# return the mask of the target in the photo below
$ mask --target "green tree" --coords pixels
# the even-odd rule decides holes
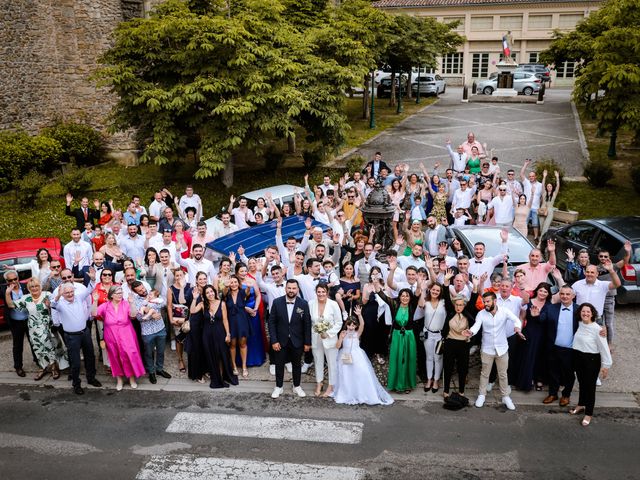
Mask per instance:
[[[559,64],[565,61],[578,62],[575,87],[573,94],[576,101],[587,102],[588,109],[596,118],[601,129],[609,130],[612,135],[609,156],[615,156],[616,131],[624,125],[636,132],[636,137],[640,138],[640,48],[640,3],[636,0],[610,0],[603,4],[601,9],[593,13],[579,24],[575,31],[565,34],[556,33],[556,38],[541,57],[545,61]],[[597,92],[605,92],[600,97]]]

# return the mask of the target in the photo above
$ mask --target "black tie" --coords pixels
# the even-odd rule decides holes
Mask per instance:
[[[283,287],[283,284],[276,284],[276,287],[281,288]]]
[[[566,307],[562,308],[562,311],[569,311],[570,309]]]
[[[477,264],[481,264],[484,262],[476,260],[475,259],[475,263]]]

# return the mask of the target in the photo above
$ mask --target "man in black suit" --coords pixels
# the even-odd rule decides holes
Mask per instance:
[[[572,345],[574,335],[577,330],[579,319],[577,313],[577,306],[574,301],[575,293],[569,285],[564,285],[559,290],[560,303],[548,305],[541,314],[541,323],[545,325],[547,348],[549,355],[549,395],[543,400],[543,404],[550,404],[558,400],[559,385],[564,386],[559,403],[561,407],[568,406],[575,379],[573,365]]]
[[[73,200],[73,196],[69,193],[66,194],[66,203],[65,214],[76,219],[76,227],[82,231],[84,228],[85,222],[89,221],[93,225],[95,220],[99,220],[100,216],[99,211],[94,209],[89,208],[89,201],[87,197],[83,197],[81,200],[81,207],[73,210],[71,208],[71,203]]]
[[[311,350],[311,319],[307,301],[298,297],[299,287],[297,280],[289,279],[286,284],[284,296],[277,298],[273,301],[268,321],[270,338],[270,342],[275,353],[276,375],[276,386],[272,394],[272,398],[277,398],[283,393],[283,384],[285,363],[290,359],[293,369],[292,373],[293,379],[293,391],[300,397],[306,397],[305,393],[300,386],[301,376],[301,355]]]
[[[382,159],[382,155],[381,152],[376,152],[373,160],[368,162],[362,172],[362,173],[367,175],[368,177],[372,176],[377,179],[382,169],[386,169],[389,173],[392,171],[388,166]]]

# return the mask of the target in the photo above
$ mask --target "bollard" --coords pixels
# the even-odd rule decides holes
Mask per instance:
[[[468,88],[465,83],[464,85],[463,83],[463,92],[462,103],[468,103]]]
[[[473,81],[472,86],[472,93],[474,96],[477,92],[477,85],[476,81]]]

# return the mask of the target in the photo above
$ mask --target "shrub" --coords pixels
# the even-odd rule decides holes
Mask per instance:
[[[32,170],[49,172],[58,166],[62,153],[62,147],[57,140],[42,136],[31,136],[22,130],[17,131],[8,131],[0,132],[0,190],[7,190],[19,179]]]
[[[351,174],[357,171],[361,171],[365,164],[366,164],[366,160],[363,156],[358,154],[359,155],[354,155],[350,157],[346,160],[346,165],[347,171]]]
[[[547,170],[547,183],[550,183],[556,187],[555,174],[556,170],[559,174],[561,186],[565,175],[564,170],[553,158],[549,157],[542,157],[535,162],[535,170],[537,177],[541,182],[544,170]]]
[[[71,167],[68,172],[61,176],[60,183],[66,192],[70,193],[74,196],[78,196],[85,193],[91,185],[91,180],[89,174],[86,170],[75,167]]]
[[[40,198],[41,191],[46,183],[45,176],[37,171],[33,170],[15,182],[18,196],[18,201],[22,207],[29,208],[34,208],[38,199]]]
[[[323,154],[321,149],[316,149],[312,150],[306,150],[302,152],[303,161],[305,169],[309,170],[313,170],[323,159]]]
[[[279,151],[274,147],[270,146],[266,151],[263,156],[265,163],[265,168],[267,171],[274,172],[278,170],[282,166],[284,162],[285,156],[283,152]]]
[[[633,186],[636,192],[640,195],[640,166],[636,166],[631,169],[631,178]]]
[[[94,165],[100,162],[104,154],[104,140],[101,134],[90,126],[86,124],[70,122],[58,122],[54,126],[44,129],[42,134],[54,139],[60,143],[64,151],[62,160],[68,162],[73,163],[79,166],[87,166]]]
[[[596,188],[602,188],[606,186],[609,181],[614,177],[614,173],[611,161],[603,158],[593,158],[584,166],[584,175],[587,179],[590,185]]]

